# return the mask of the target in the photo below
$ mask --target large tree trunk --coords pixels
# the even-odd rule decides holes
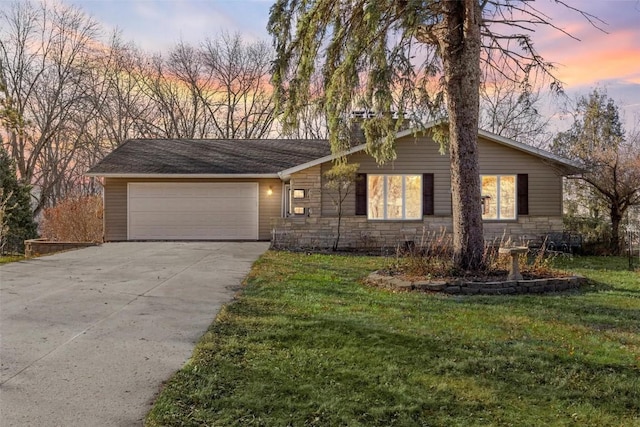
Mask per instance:
[[[612,227],[611,232],[611,236],[610,249],[613,255],[621,255],[620,233],[619,232],[620,226],[624,213],[616,204],[612,204],[610,211],[611,223]]]
[[[453,229],[454,260],[457,267],[466,270],[477,270],[483,268],[483,259],[484,243],[482,222],[480,181],[477,144],[478,130],[481,40],[480,32],[481,12],[478,0],[453,0],[443,2],[444,16],[443,37],[440,37],[440,48],[443,61],[449,120],[449,135],[452,189]]]

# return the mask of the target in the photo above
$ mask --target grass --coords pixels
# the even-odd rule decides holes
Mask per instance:
[[[394,293],[361,285],[357,280],[386,263],[382,258],[302,254],[269,251],[254,266],[241,297],[225,307],[195,349],[192,360],[167,383],[147,418],[147,426],[488,426],[579,425],[604,426],[640,426],[640,274],[626,270],[624,258],[558,260],[559,266],[585,275],[597,282],[585,290],[562,294],[483,297],[450,297],[438,294]]]
[[[24,259],[24,256],[18,255],[11,255],[3,256],[5,255],[1,256],[0,257],[0,265],[8,263],[13,262],[19,261]]]

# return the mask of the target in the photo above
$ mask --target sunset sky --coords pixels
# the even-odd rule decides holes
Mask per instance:
[[[557,75],[564,84],[568,95],[586,94],[596,86],[605,88],[610,96],[616,100],[628,129],[640,116],[640,0],[567,0],[568,5],[580,8],[606,22],[600,25],[606,33],[595,28],[577,13],[555,3],[551,0],[538,0],[535,5],[553,19],[553,23],[581,40],[575,40],[557,31],[541,27],[532,37],[537,48],[545,59],[557,65]],[[67,2],[78,6],[98,21],[108,30],[119,29],[126,40],[132,41],[145,50],[163,52],[180,40],[196,44],[208,37],[214,37],[222,31],[238,32],[247,40],[270,40],[266,27],[272,0],[72,0]],[[558,127],[568,127],[568,123],[558,123]]]

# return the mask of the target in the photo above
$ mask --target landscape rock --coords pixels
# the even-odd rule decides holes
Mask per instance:
[[[458,278],[449,281],[441,280],[411,280],[396,276],[389,275],[382,271],[375,271],[368,276],[367,281],[372,285],[404,291],[441,292],[449,294],[478,295],[492,295],[535,294],[564,291],[578,287],[586,282],[586,278],[578,276],[536,279],[494,281],[468,281]]]

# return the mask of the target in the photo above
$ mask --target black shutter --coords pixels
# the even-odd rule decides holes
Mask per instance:
[[[518,215],[529,215],[528,192],[528,174],[517,174],[517,197]]]
[[[423,187],[423,215],[434,215],[434,173],[424,173],[423,176],[422,189]]]
[[[363,173],[358,173],[356,177],[355,190],[355,215],[367,215],[367,175]]]

